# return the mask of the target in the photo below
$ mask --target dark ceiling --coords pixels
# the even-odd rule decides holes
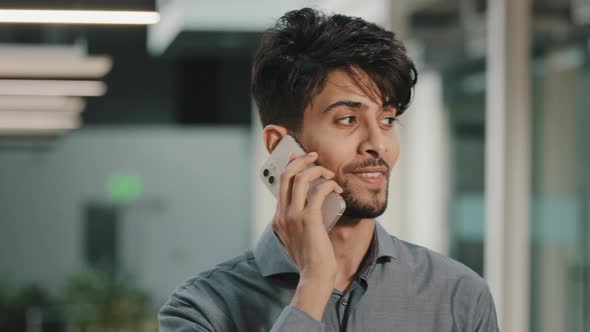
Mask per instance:
[[[249,91],[251,54],[241,54],[231,57],[223,57],[218,54],[179,54],[173,57],[154,57],[149,54],[146,47],[147,28],[143,26],[4,24],[0,26],[0,43],[21,44],[86,45],[88,54],[109,55],[113,61],[113,69],[103,78],[109,90],[104,96],[87,98],[87,106],[83,114],[84,125],[95,124],[174,124],[193,125],[198,124],[249,125],[251,116],[251,102]],[[0,0],[0,8],[73,9],[154,10],[154,0],[77,0]]]
[[[186,38],[186,43],[180,43],[164,57],[152,57],[146,50],[146,27],[9,24],[0,26],[0,43],[70,44],[82,41],[87,44],[89,54],[107,54],[112,56],[114,63],[113,70],[105,79],[109,87],[108,95],[98,98],[90,98],[85,116],[86,123],[212,123],[235,124],[249,123],[251,102],[248,91],[251,54],[258,39],[241,37],[237,40],[249,43],[252,47],[239,46],[249,52],[195,52],[194,48],[205,49],[216,41],[223,41],[228,35],[218,36],[214,34],[195,33]],[[485,64],[484,54],[475,55],[469,53],[467,44],[474,39],[485,37],[485,22],[486,0],[434,0],[423,1],[424,5],[414,8],[409,18],[412,38],[420,42],[424,49],[424,63],[444,72],[482,71]],[[542,52],[547,48],[588,40],[589,25],[575,23],[572,18],[572,6],[581,1],[567,0],[531,0],[533,13],[532,22],[532,52]],[[155,10],[155,0],[0,0],[0,8]],[[232,57],[225,56],[230,53],[236,55]]]

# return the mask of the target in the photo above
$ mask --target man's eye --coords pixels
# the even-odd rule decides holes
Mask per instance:
[[[352,124],[356,122],[356,117],[354,116],[346,116],[348,117],[341,118],[337,120],[337,123],[340,124],[348,125]]]
[[[387,125],[393,125],[397,120],[397,118],[395,117],[384,117],[381,122]]]

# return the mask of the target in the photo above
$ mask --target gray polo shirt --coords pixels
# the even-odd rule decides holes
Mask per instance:
[[[298,271],[269,225],[264,232],[254,249],[198,275],[177,288],[159,313],[160,332],[219,331],[388,331],[498,331],[495,307],[486,282],[465,266],[433,251],[400,240],[389,235],[377,221],[372,243],[353,283],[344,293],[334,289],[320,322],[303,311],[289,305],[294,294],[298,281]]]

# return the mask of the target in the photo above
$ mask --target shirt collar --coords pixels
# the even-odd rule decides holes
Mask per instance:
[[[269,223],[263,232],[254,249],[253,252],[256,262],[262,275],[265,277],[276,274],[289,273],[294,273],[298,274],[298,268],[288,255],[285,249]]]
[[[376,231],[375,229],[377,244],[377,254],[376,258],[387,257],[398,259],[398,255],[399,251],[398,246],[397,239],[389,234],[377,219],[376,226]]]
[[[266,226],[253,251],[254,257],[261,273],[265,277],[276,274],[291,273],[299,274],[297,266],[288,255],[285,249],[272,229],[271,224]],[[377,245],[377,253],[376,258],[387,257],[398,258],[398,251],[395,240],[381,225],[377,220],[373,239],[373,243],[376,239]]]

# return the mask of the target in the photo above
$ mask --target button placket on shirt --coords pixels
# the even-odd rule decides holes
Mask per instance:
[[[348,304],[348,297],[343,297],[340,302],[342,302],[340,303],[344,306],[347,306]]]
[[[344,332],[348,329],[348,323],[349,317],[347,316],[351,314],[352,308],[349,306],[351,302],[352,297],[360,285],[359,286],[358,281],[355,281],[353,285],[351,286],[350,290],[343,294],[342,293],[339,302],[340,306],[339,307],[340,325]]]

